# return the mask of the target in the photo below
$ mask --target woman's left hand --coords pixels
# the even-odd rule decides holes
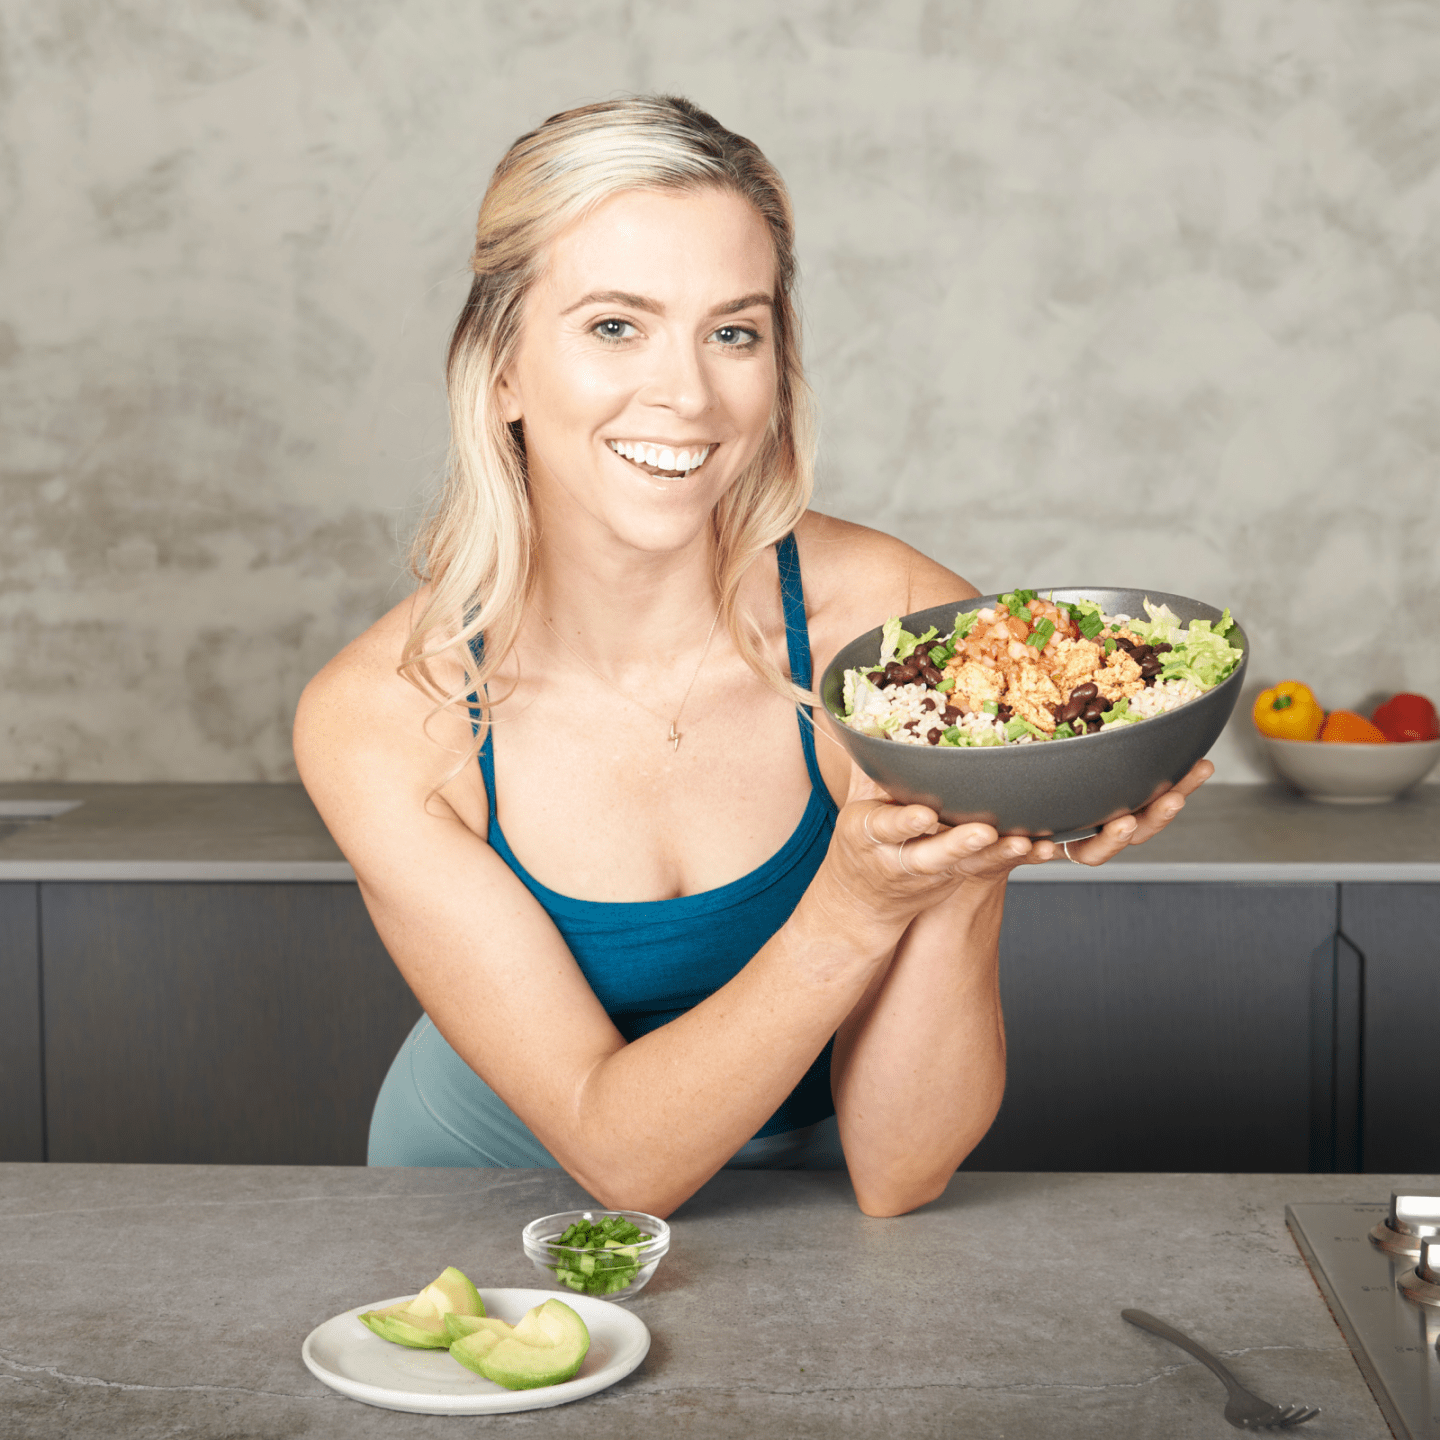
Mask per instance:
[[[1093,866],[1103,864],[1128,846],[1143,844],[1164,829],[1184,806],[1186,797],[1213,775],[1214,767],[1210,760],[1199,760],[1178,784],[1135,814],[1120,817],[1106,824],[1096,836],[1080,841],[1071,841],[1063,853],[1077,863]]]

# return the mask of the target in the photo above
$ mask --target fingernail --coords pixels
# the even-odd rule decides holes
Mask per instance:
[[[984,848],[986,844],[984,837],[980,836],[972,836],[965,842],[966,848],[972,851],[977,851]]]
[[[1137,827],[1137,823],[1132,819],[1121,822],[1120,831],[1123,837],[1127,837],[1134,833]]]

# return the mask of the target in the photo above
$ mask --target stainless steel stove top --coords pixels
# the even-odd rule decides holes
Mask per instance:
[[[1391,1428],[1400,1440],[1440,1440],[1440,1264],[1440,1197],[1392,1196],[1390,1205],[1317,1203],[1287,1205],[1286,1220]]]

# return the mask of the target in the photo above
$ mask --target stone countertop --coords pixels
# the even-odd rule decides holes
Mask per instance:
[[[1119,1320],[1126,1305],[1149,1309],[1212,1346],[1266,1399],[1323,1406],[1308,1439],[1387,1440],[1389,1431],[1283,1221],[1287,1201],[1384,1201],[1402,1183],[1434,1192],[1436,1176],[957,1174],[942,1199],[903,1219],[873,1220],[859,1213],[843,1174],[724,1171],[672,1216],[673,1249],[632,1307],[654,1336],[648,1360],[615,1387],[557,1410],[457,1420],[375,1410],[331,1392],[302,1366],[301,1343],[311,1328],[348,1308],[411,1292],[453,1262],[484,1288],[541,1284],[519,1247],[519,1228],[535,1216],[591,1201],[563,1172],[13,1164],[0,1167],[0,1266],[8,1279],[0,1329],[0,1436],[126,1435],[410,1437],[481,1433],[628,1440],[640,1435],[838,1440],[878,1436],[1217,1440],[1228,1434],[1221,1385],[1189,1356]]]
[[[33,800],[80,801],[69,813],[0,834],[0,880],[348,881],[355,878],[299,784],[63,784],[12,782],[0,785],[0,803]],[[1440,785],[1422,785],[1388,805],[1338,806],[1314,803],[1281,786],[1208,785],[1191,798],[1184,814],[1162,836],[1098,869],[1057,862],[1016,872],[1017,883],[1131,881],[1258,881],[1277,882],[1408,881],[1440,882]]]

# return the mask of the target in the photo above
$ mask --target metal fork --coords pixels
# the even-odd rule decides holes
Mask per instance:
[[[1221,1361],[1191,1338],[1148,1313],[1137,1309],[1124,1309],[1121,1313],[1123,1319],[1170,1342],[1189,1353],[1206,1365],[1225,1384],[1229,1395],[1223,1415],[1234,1427],[1248,1429],[1291,1428],[1307,1422],[1319,1414],[1321,1409],[1292,1405],[1281,1407],[1262,1400],[1244,1387]]]

